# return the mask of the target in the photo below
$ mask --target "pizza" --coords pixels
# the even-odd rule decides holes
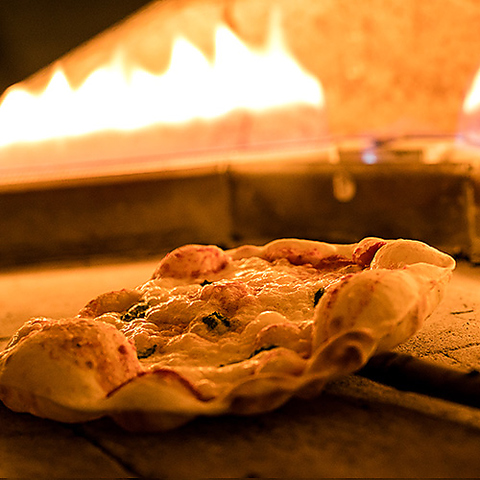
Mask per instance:
[[[151,278],[136,288],[104,293],[89,302],[75,317],[63,319],[35,318],[29,320],[16,332],[0,356],[0,399],[10,409],[64,422],[79,422],[109,416],[125,428],[132,430],[163,430],[176,427],[198,416],[230,414],[254,414],[275,409],[293,396],[310,398],[319,394],[326,383],[360,369],[372,355],[392,349],[415,333],[439,302],[455,266],[453,258],[421,242],[410,240],[385,240],[371,237],[354,244],[339,245],[300,239],[279,239],[262,246],[246,245],[229,250],[210,245],[185,245],[174,250],[161,259]]]

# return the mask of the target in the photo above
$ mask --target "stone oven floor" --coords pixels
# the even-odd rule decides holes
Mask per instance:
[[[480,410],[393,389],[357,376],[351,376],[331,384],[321,396],[309,401],[295,399],[274,412],[253,417],[227,417],[196,420],[174,431],[155,434],[134,434],[123,431],[110,421],[104,419],[78,425],[66,425],[12,412],[0,404],[0,477],[159,477],[163,478],[246,477],[478,477],[480,470]],[[150,276],[157,261],[130,262],[41,267],[7,271],[0,274],[0,349],[6,344],[6,338],[31,316],[65,317],[73,315],[91,298],[104,291],[135,286]],[[397,350],[463,369],[480,369],[480,326],[477,322],[477,311],[480,301],[480,269],[465,262],[459,264],[443,302],[422,330]]]

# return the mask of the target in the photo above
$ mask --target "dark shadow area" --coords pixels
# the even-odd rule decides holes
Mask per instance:
[[[83,43],[148,3],[150,0],[64,0],[60,2],[54,2],[50,0],[1,0],[0,5],[0,94],[10,85],[24,79],[55,60],[70,50]]]

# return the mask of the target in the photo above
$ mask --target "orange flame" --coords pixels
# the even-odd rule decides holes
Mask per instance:
[[[135,65],[127,65],[121,52],[107,65],[92,72],[80,87],[73,89],[62,70],[58,67],[42,94],[33,94],[16,85],[6,91],[0,107],[0,147],[19,143],[78,136],[100,131],[135,131],[151,125],[180,124],[196,119],[214,119],[238,109],[256,112],[264,112],[270,109],[292,105],[302,105],[322,109],[324,102],[323,92],[319,81],[300,66],[289,52],[282,37],[278,15],[272,15],[268,41],[264,47],[256,50],[249,48],[225,25],[219,25],[216,31],[215,56],[212,62],[197,48],[184,38],[177,38],[173,46],[170,65],[163,74],[153,74]]]
[[[480,69],[476,75],[473,82],[470,90],[466,96],[463,105],[463,111],[468,114],[470,114],[480,109]]]
[[[479,69],[472,83],[472,85],[463,102],[462,114],[460,120],[459,130],[460,138],[474,144],[480,145],[480,69]]]

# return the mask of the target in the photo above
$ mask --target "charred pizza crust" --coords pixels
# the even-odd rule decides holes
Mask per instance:
[[[294,395],[308,397],[318,394],[328,381],[353,372],[362,367],[373,354],[393,348],[417,331],[439,302],[455,265],[451,257],[421,242],[367,238],[356,244],[336,245],[297,239],[276,240],[263,246],[248,245],[225,251],[215,246],[189,245],[176,249],[161,260],[151,279],[135,289],[105,293],[88,303],[75,318],[58,320],[39,318],[30,320],[16,333],[0,356],[0,399],[11,409],[66,422],[75,422],[110,416],[126,428],[134,430],[161,430],[175,427],[198,415],[251,414],[274,409]]]

